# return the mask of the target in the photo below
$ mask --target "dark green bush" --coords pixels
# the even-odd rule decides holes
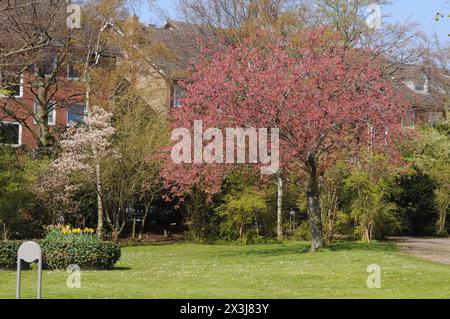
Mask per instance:
[[[71,264],[76,264],[83,269],[111,269],[119,259],[121,254],[120,246],[115,243],[96,240],[88,241],[57,241],[45,239],[39,242],[43,251],[43,260],[44,268],[51,269],[64,269]],[[0,242],[0,268],[16,268],[17,252],[22,242],[18,241],[8,241],[4,242]]]
[[[21,241],[3,241],[5,242],[0,242],[0,268],[15,268],[17,264],[17,252],[19,248],[22,243]]]
[[[97,269],[111,269],[119,259],[121,254],[120,246],[117,244],[112,242],[94,241],[55,241],[43,240],[41,244],[44,254],[44,266],[50,269],[64,269],[71,264],[77,264],[80,268]]]
[[[294,239],[297,240],[303,241],[307,241],[311,240],[311,237],[309,229],[308,222],[306,221],[302,221],[299,226],[295,229],[293,236]]]
[[[396,204],[397,210],[397,215],[402,216],[402,230],[401,235],[420,236],[424,236],[435,235],[435,229],[437,210],[435,198],[436,182],[429,176],[417,169],[417,171],[397,176],[387,191],[388,195],[388,200]]]

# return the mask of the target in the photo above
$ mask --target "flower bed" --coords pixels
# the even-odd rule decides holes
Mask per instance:
[[[43,260],[44,268],[51,269],[63,269],[72,264],[77,264],[80,268],[89,269],[112,269],[120,257],[121,253],[120,246],[114,242],[102,241],[95,235],[93,229],[73,229],[67,226],[63,228],[52,228],[44,239],[38,241],[42,248],[43,252]],[[16,268],[17,252],[23,241],[7,241],[5,242],[0,242],[0,268]]]

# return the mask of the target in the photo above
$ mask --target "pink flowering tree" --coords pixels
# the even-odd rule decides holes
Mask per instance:
[[[404,101],[389,81],[382,78],[380,71],[369,51],[342,47],[337,36],[323,29],[309,31],[293,37],[285,37],[261,31],[257,36],[217,52],[205,52],[204,57],[196,64],[192,73],[185,82],[186,94],[179,109],[174,109],[170,116],[173,129],[182,127],[192,130],[194,121],[202,120],[204,130],[211,127],[218,128],[236,127],[249,128],[279,128],[280,170],[285,174],[304,176],[306,180],[307,209],[312,240],[311,251],[323,246],[321,217],[319,203],[319,178],[334,160],[338,151],[345,150],[347,154],[357,154],[361,148],[381,149],[393,157],[397,140],[401,136],[400,121],[406,107]],[[162,174],[173,193],[179,195],[196,186],[211,194],[218,192],[228,172],[235,168],[236,164],[212,163],[178,163],[168,159]],[[214,136],[208,135],[202,143],[215,154],[226,151],[218,149]],[[172,136],[173,141],[179,141],[176,136]]]
[[[101,174],[101,163],[103,159],[113,153],[111,140],[115,133],[115,129],[111,125],[112,113],[109,112],[99,107],[93,107],[89,115],[85,118],[84,123],[79,126],[71,125],[66,132],[63,139],[59,143],[61,149],[61,153],[59,157],[51,163],[47,175],[41,180],[39,193],[44,194],[52,194],[54,206],[64,211],[60,212],[70,212],[77,207],[76,203],[73,199],[73,195],[81,188],[85,181],[91,181],[97,194],[98,216],[97,235],[101,237],[103,233],[103,208]]]

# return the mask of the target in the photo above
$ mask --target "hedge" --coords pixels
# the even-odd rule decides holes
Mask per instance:
[[[0,242],[0,268],[15,268],[17,264],[17,253],[19,248],[22,243],[21,241],[2,241],[4,242]]]
[[[88,242],[84,241],[53,241],[45,240],[38,241],[43,251],[43,266],[47,269],[63,269],[72,264],[76,264],[83,269],[112,269],[121,256],[120,246],[114,242],[100,241],[92,241]],[[24,242],[20,241],[7,241],[5,242],[0,242],[0,268],[15,268],[17,260],[17,252],[20,246]]]

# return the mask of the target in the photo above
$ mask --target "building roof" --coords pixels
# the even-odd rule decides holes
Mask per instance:
[[[159,53],[154,55],[151,59],[154,63],[155,67],[169,78],[177,80],[184,77],[189,65],[199,56],[201,49],[211,45],[216,37],[213,29],[209,27],[174,21],[169,20],[161,29],[153,26],[147,26],[142,30],[144,40],[159,47]]]
[[[211,27],[170,20],[168,20],[166,24],[160,28],[153,26],[142,26],[142,37],[145,41],[154,45],[159,46],[159,51],[151,53],[151,59],[156,69],[167,78],[175,80],[184,78],[189,67],[199,55],[203,47],[210,47],[216,43],[218,38],[216,32]],[[402,71],[394,79],[397,80],[398,88],[404,93],[406,98],[410,99],[415,108],[430,109],[441,109],[444,104],[446,93],[440,92],[441,86],[438,81],[427,73],[423,66],[417,65],[406,65]],[[418,84],[424,85],[427,80],[428,91],[423,93],[407,86],[407,82],[412,82],[413,85]]]
[[[410,100],[414,108],[433,110],[441,110],[444,106],[447,93],[446,92],[446,88],[447,84],[442,83],[444,77],[438,77],[433,74],[423,65],[406,65],[398,74],[395,79],[400,85],[399,89],[403,92],[405,97]],[[416,90],[415,86],[424,87],[424,91]]]

